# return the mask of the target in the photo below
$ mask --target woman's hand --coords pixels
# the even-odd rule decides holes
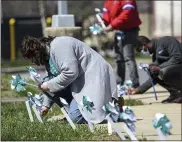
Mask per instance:
[[[48,91],[49,90],[47,82],[42,82],[44,83],[40,84],[39,88],[44,91]]]
[[[43,116],[47,114],[49,110],[50,109],[45,106],[42,106],[40,114]]]

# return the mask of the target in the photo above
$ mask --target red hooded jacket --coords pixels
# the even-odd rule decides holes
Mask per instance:
[[[105,0],[103,11],[103,20],[105,21],[106,25],[111,24],[113,28],[113,29],[122,30],[127,30],[132,28],[137,27],[142,23],[139,17],[138,11],[137,8],[136,1],[134,0]]]

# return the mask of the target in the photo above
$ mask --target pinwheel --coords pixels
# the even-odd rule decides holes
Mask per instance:
[[[27,69],[30,74],[30,78],[34,81],[38,83],[42,83],[43,81],[44,80],[40,77],[40,73],[39,75],[36,70],[34,68],[31,67],[27,68]]]
[[[129,136],[130,136],[131,140],[137,140],[135,136],[134,135],[136,131],[135,128],[136,128],[134,124],[135,121],[136,123],[136,119],[137,120],[135,115],[131,108],[127,106],[123,106],[123,111],[124,112],[120,113],[119,120],[124,122],[123,127]]]
[[[122,140],[126,140],[126,139],[120,131],[114,124],[114,122],[117,122],[119,117],[119,112],[116,110],[119,109],[114,103],[114,101],[111,103],[110,101],[109,103],[104,105],[103,108],[104,112],[105,110],[107,114],[106,119],[108,122],[108,132],[110,136],[112,133],[112,127],[116,133],[117,131],[117,133]]]
[[[39,121],[39,122],[43,123],[43,121],[40,114],[42,106],[42,97],[41,99],[40,95],[37,95],[33,96],[31,92],[28,92],[27,95],[27,99],[29,100],[25,101],[27,110],[28,112],[29,117],[31,122],[33,122],[33,117],[31,112],[31,108],[32,108],[36,116]]]
[[[95,35],[97,35],[103,33],[104,33],[103,27],[104,29],[106,27],[103,20],[102,21],[102,17],[101,10],[99,8],[95,8],[96,16],[97,19],[100,24],[100,25],[96,23],[93,25],[89,27],[91,33]]]
[[[125,95],[129,95],[128,90],[128,89],[132,87],[133,84],[131,80],[127,80],[123,83],[125,84],[121,86],[119,83],[117,86],[117,92],[119,97],[123,97]]]
[[[155,118],[152,122],[153,124],[153,126],[156,130],[160,138],[160,140],[165,140],[165,136],[167,136],[171,134],[170,131],[171,128],[172,130],[172,125],[170,121],[167,117],[167,116],[161,113],[156,113]]]
[[[95,23],[95,24],[89,27],[91,33],[95,35],[97,35],[103,33],[103,29],[100,25]]]
[[[16,76],[12,76],[13,80],[10,80],[11,88],[12,89],[16,89],[19,93],[20,91],[24,91],[27,89],[23,88],[27,85],[30,85],[34,87],[38,88],[38,86],[31,84],[25,81],[25,79],[23,79],[18,73]]]
[[[154,82],[151,76],[149,69],[149,65],[147,64],[140,63],[139,68],[140,69],[145,71],[148,75],[151,81],[151,82],[153,89],[154,95],[156,100],[158,100],[158,99],[154,85]]]
[[[108,102],[110,103],[104,105],[103,108],[106,112],[108,114],[106,118],[108,122],[108,125],[109,123],[114,130],[115,130],[122,140],[126,140],[124,136],[122,134],[113,124],[114,122],[118,122],[119,121],[124,122],[124,127],[123,127],[129,136],[130,136],[131,140],[136,140],[137,142],[137,138],[134,136],[133,132],[135,132],[135,126],[133,122],[137,121],[136,120],[136,118],[133,112],[130,107],[123,106],[123,110],[125,111],[121,112],[120,113],[119,105],[118,107],[117,103],[112,103]],[[108,127],[108,131],[109,133],[109,129]]]

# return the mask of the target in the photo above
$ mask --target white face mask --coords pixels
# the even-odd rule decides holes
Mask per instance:
[[[140,53],[142,56],[150,56],[150,53],[148,49],[147,50],[146,52],[144,49],[144,45]]]

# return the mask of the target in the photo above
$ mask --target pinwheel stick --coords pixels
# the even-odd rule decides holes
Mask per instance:
[[[75,124],[73,122],[65,110],[64,106],[63,108],[62,106],[61,110],[64,115],[71,126],[74,131],[76,128]]]
[[[140,64],[139,68],[144,70],[144,72],[145,70],[148,75],[151,81],[152,86],[154,94],[156,100],[158,100],[158,99],[154,85],[154,82],[149,71],[148,66],[149,65],[144,64],[144,65],[140,63]]]
[[[150,74],[149,69],[145,67],[144,69],[147,73],[151,81],[152,86],[154,94],[156,100],[158,100],[158,99],[154,85],[154,82]]]
[[[109,113],[106,117],[106,119],[110,124],[112,127],[122,140],[126,140],[126,139],[122,133],[120,131],[114,124],[114,123],[111,118]]]
[[[34,121],[33,118],[30,107],[30,105],[28,101],[25,101],[26,106],[30,120],[32,123]]]
[[[160,128],[157,128],[156,130],[159,137],[161,141],[165,141],[166,140],[165,137],[162,132]]]
[[[132,141],[134,141],[138,142],[137,138],[135,137],[133,133],[128,127],[125,123],[123,123],[123,127],[126,132],[129,136]]]
[[[38,85],[36,85],[25,82],[26,85],[28,85],[38,88]]]

